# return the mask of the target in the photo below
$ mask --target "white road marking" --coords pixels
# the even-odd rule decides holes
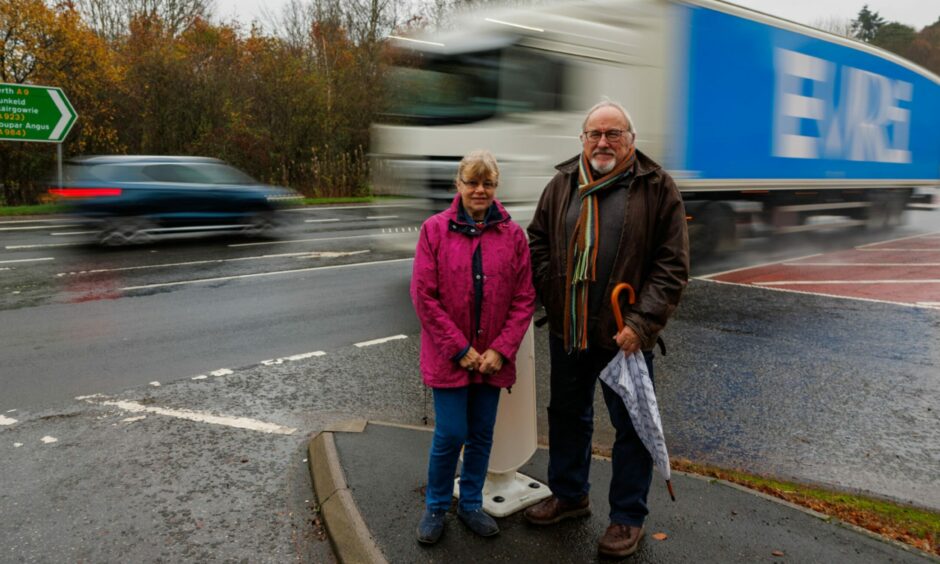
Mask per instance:
[[[934,308],[940,308],[940,302],[917,302],[917,304],[922,306]]]
[[[22,443],[17,442],[13,443],[14,448],[19,448],[23,446],[23,443]]]
[[[830,266],[892,266],[931,267],[940,266],[940,263],[919,263],[901,262],[879,263],[864,263],[842,262],[815,262],[797,263],[787,262],[782,264],[785,266],[799,267],[804,266],[819,266],[821,267]]]
[[[863,250],[867,247],[891,243],[913,239],[926,238],[935,235],[940,234],[940,232],[930,232],[928,233],[908,236],[877,242],[870,243],[865,245],[857,246],[855,250]]]
[[[30,262],[53,261],[54,257],[44,257],[40,258],[24,259],[6,260],[0,261],[0,264],[23,263]]]
[[[217,282],[240,279],[263,277],[323,270],[327,270],[395,263],[414,260],[411,258],[403,258],[350,264],[315,267],[280,271],[266,272],[215,278],[199,279],[165,283],[125,287],[118,289],[121,291],[128,291],[166,287],[197,284]]]
[[[331,218],[329,219],[308,219],[303,221],[306,223],[320,223],[333,222],[337,222],[342,221],[338,218]]]
[[[33,230],[50,229],[50,226],[23,226],[21,227],[0,227],[0,231],[16,231]],[[77,227],[80,225],[59,225],[55,227],[62,228],[66,228]]]
[[[159,387],[161,386],[160,382],[156,381],[153,381],[149,383],[149,385],[155,387]]]
[[[371,234],[321,238],[315,238],[294,240],[265,241],[261,242],[243,243],[229,244],[228,247],[241,247],[267,245],[286,244],[296,243],[315,242],[331,241],[380,237],[383,235],[393,235],[390,233],[386,233],[382,232]]]
[[[702,280],[708,280],[715,277],[738,272],[768,266],[780,264],[782,261],[778,260],[759,264],[751,266],[747,266],[719,272],[695,277]],[[821,253],[816,253],[792,259],[788,259],[788,262],[803,260],[814,257],[821,256]]]
[[[97,234],[99,231],[76,231],[72,232],[53,232],[49,234],[52,236],[71,236],[84,235]]]
[[[267,366],[283,364],[285,362],[291,362],[309,358],[322,356],[326,354],[324,351],[314,351],[312,352],[305,353],[274,359],[261,361],[261,364]]]
[[[815,281],[803,280],[752,282],[751,284],[759,286],[778,286],[801,285],[858,285],[881,284],[931,284],[940,283],[940,279],[900,280],[895,280],[888,279],[884,280],[825,280]]]
[[[12,425],[18,422],[18,420],[0,415],[0,425],[5,426]]]
[[[78,401],[86,401],[97,398],[106,397],[101,394],[89,394],[91,395],[76,396],[74,399]]]
[[[367,250],[359,250],[344,252],[324,252],[310,251],[291,253],[274,254],[226,259],[218,259],[172,263],[166,263],[150,265],[142,265],[109,269],[96,269],[84,271],[57,273],[55,277],[92,274],[111,272],[127,271],[185,266],[254,260],[262,260],[276,258],[335,258],[356,255],[371,252]]]
[[[395,340],[405,339],[409,338],[405,335],[397,335],[393,336],[357,343],[356,342],[354,346],[361,348],[380,344]]]
[[[130,423],[140,421],[145,419],[148,417],[145,415],[141,415],[143,416],[130,417],[122,419],[121,421],[126,423]]]
[[[219,415],[188,410],[170,409],[151,406],[146,406],[136,402],[126,401],[102,401],[101,405],[111,406],[132,413],[149,413],[192,421],[243,429],[273,434],[292,435],[298,430],[293,428],[249,418]]]
[[[210,375],[216,377],[220,377],[230,375],[235,373],[230,369],[224,368],[210,372]]]
[[[400,216],[394,215],[386,215],[384,216],[367,216],[366,219],[369,220],[379,220],[392,219],[396,219]]]
[[[791,293],[855,301],[884,304],[922,309],[937,309],[927,306],[923,306],[917,303],[899,302],[859,297],[791,289],[766,286],[755,286],[751,284],[699,278],[700,281],[734,286],[756,288],[763,290],[787,293]]]
[[[12,269],[9,267],[0,267],[0,271],[8,271]]]
[[[940,247],[932,249],[918,249],[896,248],[858,248],[854,250],[864,252],[936,252],[940,251]]]
[[[191,378],[193,380],[204,380],[208,378],[208,376],[204,375],[198,375]]]
[[[13,413],[17,411],[17,409],[10,409],[9,411],[8,409],[6,413]]]
[[[58,439],[48,435],[43,437],[42,436],[41,441],[45,444],[50,444],[58,442]]]
[[[60,243],[58,244],[46,244],[24,245],[9,245],[4,247],[5,249],[10,250],[20,250],[25,249],[44,248],[61,247],[74,246],[78,246],[83,243]]]

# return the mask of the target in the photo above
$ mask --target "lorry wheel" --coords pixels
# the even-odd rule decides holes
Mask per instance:
[[[705,205],[690,213],[692,220],[688,222],[690,250],[691,256],[697,258],[707,257],[712,254],[723,245],[733,241],[735,233],[735,220],[734,213],[728,205],[723,203],[713,202]]]

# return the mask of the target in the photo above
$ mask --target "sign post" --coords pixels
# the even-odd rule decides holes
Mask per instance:
[[[0,83],[0,140],[16,141],[48,142],[57,144],[57,157],[58,185],[62,186],[62,144],[77,118],[77,114],[60,88],[33,85]]]

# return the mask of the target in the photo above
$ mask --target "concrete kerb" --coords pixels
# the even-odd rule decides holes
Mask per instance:
[[[326,526],[329,538],[337,559],[343,563],[387,564],[387,560],[378,547],[359,511],[354,499],[347,486],[344,473],[341,467],[332,432],[321,432],[311,440],[308,450],[309,467],[323,522]]]

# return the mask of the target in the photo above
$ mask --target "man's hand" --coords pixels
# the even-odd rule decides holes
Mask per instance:
[[[480,365],[478,370],[484,374],[493,374],[497,372],[502,368],[504,360],[500,353],[492,349],[487,349],[481,357]]]
[[[468,352],[458,361],[461,367],[467,370],[480,370],[481,355],[471,346]]]
[[[619,347],[623,350],[625,355],[630,355],[639,350],[640,348],[640,340],[638,336],[632,328],[628,326],[624,326],[622,330],[618,332],[614,339]]]

